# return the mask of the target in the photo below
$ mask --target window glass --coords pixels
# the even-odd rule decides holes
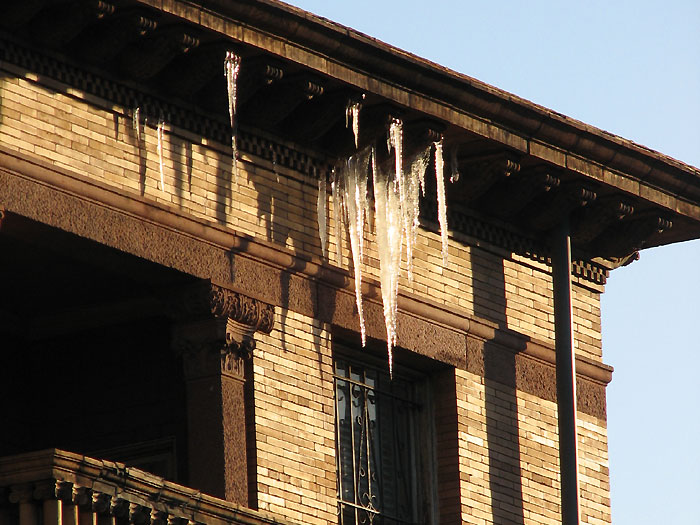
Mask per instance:
[[[422,474],[419,470],[417,460],[417,441],[420,437],[416,426],[420,420],[421,406],[418,402],[418,390],[414,380],[395,376],[391,380],[386,372],[366,364],[361,364],[342,358],[335,358],[336,450],[338,478],[339,524],[405,524],[418,523]]]

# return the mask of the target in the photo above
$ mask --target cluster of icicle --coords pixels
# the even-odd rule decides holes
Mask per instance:
[[[236,137],[237,127],[236,115],[237,95],[237,81],[241,63],[241,57],[233,52],[227,51],[224,61],[224,74],[227,82],[228,104],[230,122],[232,133],[232,149],[234,180],[238,181],[237,156],[237,141]],[[157,151],[159,164],[160,184],[161,191],[165,192],[164,169],[164,145],[165,123],[164,119],[161,115],[156,127],[157,143]],[[138,105],[132,112],[132,124],[136,137],[137,141],[140,145],[142,139],[141,132],[141,109]]]
[[[441,232],[443,264],[447,264],[448,240],[444,178],[443,144],[441,138],[410,158],[408,169],[403,167],[403,125],[401,120],[393,119],[390,123],[387,136],[387,150],[393,153],[392,168],[385,171],[379,170],[375,145],[358,150],[360,103],[351,101],[346,108],[346,126],[352,128],[355,139],[356,152],[336,167],[332,174],[331,187],[333,206],[333,221],[336,238],[336,258],[338,266],[342,264],[341,243],[342,220],[346,221],[349,234],[354,270],[355,289],[362,344],[367,344],[362,301],[362,263],[364,256],[364,233],[370,202],[367,196],[367,181],[370,170],[373,181],[376,240],[380,265],[380,280],[387,339],[390,375],[393,375],[393,349],[397,341],[397,305],[400,269],[405,245],[405,262],[409,282],[413,281],[413,257],[419,223],[419,200],[425,189],[425,172],[434,149],[438,205],[438,219]],[[319,183],[318,220],[323,256],[327,257],[326,206],[326,183],[323,178]]]

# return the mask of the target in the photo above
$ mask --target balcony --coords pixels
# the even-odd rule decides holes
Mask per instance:
[[[275,518],[202,493],[197,490],[167,481],[162,478],[117,462],[96,459],[56,449],[51,449],[0,458],[0,525],[245,525],[280,524],[289,523]]]

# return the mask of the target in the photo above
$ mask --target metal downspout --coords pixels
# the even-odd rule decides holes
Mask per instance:
[[[568,218],[554,230],[552,237],[552,267],[555,325],[556,374],[561,485],[561,512],[563,525],[579,525],[580,519],[578,470],[576,387],[572,310],[571,265],[571,242]]]

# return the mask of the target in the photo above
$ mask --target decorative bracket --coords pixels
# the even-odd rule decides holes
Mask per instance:
[[[492,155],[475,157],[459,160],[459,172],[464,175],[457,184],[459,185],[458,193],[463,195],[468,202],[474,202],[487,192],[492,186],[516,173],[521,169],[518,158],[509,152],[503,152]]]
[[[582,184],[576,182],[563,185],[555,193],[552,201],[549,205],[544,207],[535,215],[531,221],[532,227],[537,230],[544,231],[549,230],[571,215],[573,211],[588,205],[596,199],[597,195],[593,190]]]
[[[250,359],[255,347],[254,332],[270,333],[274,324],[274,307],[229,289],[207,282],[199,282],[175,294],[170,294],[167,303],[172,314],[182,321],[175,327],[173,340],[176,349],[184,358],[186,376],[190,379],[218,374],[226,375],[243,380],[245,360]]]

